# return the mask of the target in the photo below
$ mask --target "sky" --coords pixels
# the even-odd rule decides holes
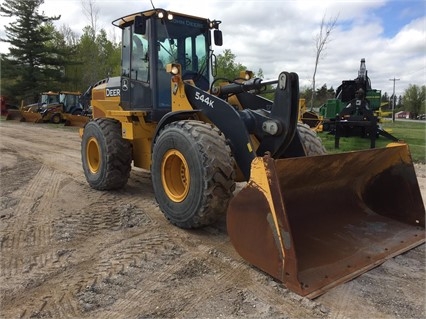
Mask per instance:
[[[357,77],[361,59],[365,58],[368,72],[373,88],[392,94],[394,82],[396,96],[401,95],[410,84],[426,85],[426,0],[319,0],[314,1],[294,0],[152,0],[154,7],[222,21],[220,28],[223,33],[223,47],[213,47],[216,54],[221,54],[224,49],[229,49],[236,56],[235,60],[256,73],[262,68],[265,79],[275,79],[281,71],[298,72],[301,88],[312,86],[312,79],[315,63],[315,40],[320,30],[320,24],[324,17],[326,22],[337,18],[337,22],[330,35],[330,40],[323,51],[318,66],[316,77],[316,88],[325,85],[336,89],[343,80],[351,80]],[[111,39],[119,39],[121,35],[120,30],[111,25],[111,21],[129,14],[153,8],[150,0],[91,0],[98,11],[98,27],[104,29]],[[82,0],[45,0],[40,9],[48,16],[61,15],[61,19],[55,22],[57,26],[65,25],[81,36],[84,26],[89,25],[90,21],[83,11]],[[4,27],[14,20],[2,17],[0,24],[0,37],[4,37]],[[0,53],[8,53],[8,48],[5,43],[0,42]],[[8,0],[0,0],[1,4]]]

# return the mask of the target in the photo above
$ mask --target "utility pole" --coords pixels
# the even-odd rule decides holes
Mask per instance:
[[[390,79],[388,80],[393,81],[393,95],[392,112],[392,122],[395,122],[395,110],[394,112],[396,102],[395,89],[395,82],[400,80],[401,79],[396,79],[395,77],[392,79]]]

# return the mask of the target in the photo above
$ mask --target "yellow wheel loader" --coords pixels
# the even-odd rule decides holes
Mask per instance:
[[[121,17],[113,22],[122,32],[122,55],[121,76],[101,80],[91,88],[93,119],[80,130],[82,165],[88,183],[95,190],[119,189],[126,185],[132,166],[150,170],[156,199],[162,212],[171,223],[181,228],[194,228],[209,225],[226,212],[228,233],[235,249],[245,260],[277,279],[294,292],[311,298],[376,266],[388,259],[425,242],[425,211],[408,147],[404,144],[395,144],[391,147],[331,155],[327,155],[316,133],[306,125],[299,123],[299,83],[297,73],[282,71],[275,80],[264,80],[249,76],[244,80],[232,80],[217,87],[213,81],[215,57],[210,44],[222,45],[222,36],[219,26],[221,22],[158,9],[154,9]],[[267,86],[276,88],[273,101],[258,95]],[[237,194],[235,184],[246,180],[246,186]]]

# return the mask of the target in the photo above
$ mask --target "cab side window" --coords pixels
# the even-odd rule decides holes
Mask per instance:
[[[123,29],[122,40],[122,76],[129,77],[130,77],[130,63],[131,43],[130,39],[131,33],[131,27],[127,27]]]
[[[131,71],[131,79],[134,79],[140,81],[148,82],[149,79],[148,76],[149,75],[148,70],[149,61],[148,56],[148,41],[144,37],[140,35],[134,34],[132,37],[132,48]]]

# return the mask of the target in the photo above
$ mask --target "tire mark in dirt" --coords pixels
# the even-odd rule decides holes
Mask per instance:
[[[191,232],[176,228],[169,223],[158,208],[158,205],[152,200],[148,205],[145,199],[144,204],[144,209],[154,222],[160,224],[160,228],[167,232],[168,227],[173,227],[173,240],[169,239],[169,243],[172,247],[183,247],[188,246],[189,241],[193,242],[194,249],[178,258],[174,264],[158,269],[158,276],[152,275],[156,278],[155,282],[150,282],[149,287],[149,291],[138,292],[136,288],[135,293],[134,300],[127,294],[125,300],[117,300],[118,305],[121,302],[126,303],[136,302],[139,300],[145,300],[149,305],[149,300],[156,297],[152,297],[150,292],[161,289],[167,282],[173,282],[174,274],[185,268],[186,261],[196,258],[203,258],[203,256],[208,256],[218,248],[223,246],[228,247],[224,251],[231,251],[235,254],[226,234],[222,233],[213,227],[209,227],[204,230]],[[239,268],[248,266],[240,261],[235,261],[234,266],[230,268],[227,264],[228,271],[219,278],[224,282],[228,282],[235,277],[235,273],[242,273]],[[134,196],[124,200],[127,202],[138,204],[143,201]],[[102,317],[107,317],[116,318],[116,313],[103,313]],[[213,239],[205,241],[206,235]],[[139,252],[130,253],[133,256],[137,256]],[[212,292],[213,296],[218,292]],[[131,315],[127,311],[125,315]],[[228,263],[232,259],[228,258]],[[196,306],[197,302],[195,302],[194,307]],[[119,305],[120,307],[125,305]]]
[[[111,196],[107,193],[101,193],[98,199],[81,209],[73,212],[68,212],[55,221],[55,236],[57,240],[70,242],[70,241],[98,235],[98,233],[106,230],[110,231],[114,231],[129,227],[129,228],[153,222],[145,207],[142,209],[132,203],[137,201],[127,201],[126,198]]]
[[[217,296],[223,293],[224,287],[229,287],[229,283],[240,277],[242,282],[247,279],[244,270],[247,266],[241,262],[227,258],[217,258],[212,255],[223,246],[229,245],[229,240],[223,236],[218,236],[209,242],[200,244],[176,257],[170,265],[165,264],[156,269],[151,269],[155,272],[148,277],[142,275],[138,277],[140,285],[133,287],[126,291],[125,298],[120,297],[114,304],[114,308],[127,309],[126,317],[152,317],[173,316],[177,314],[163,312],[169,307],[170,299],[174,299],[174,293],[179,295],[180,307],[189,312],[179,312],[185,318],[185,313],[189,313],[204,301],[208,300],[213,296]],[[173,242],[173,247],[184,247],[184,243],[193,240],[197,244],[198,238],[181,230],[180,236],[174,233]],[[96,315],[97,318],[123,318],[121,314],[106,311]],[[165,295],[161,304],[155,303],[158,299],[156,291],[170,291],[171,296]],[[226,269],[218,274],[211,274],[212,269]],[[185,279],[188,275],[191,279],[191,287],[188,287],[188,283]],[[207,285],[211,288],[207,294],[203,291]],[[141,309],[140,304],[141,299],[146,309]],[[202,284],[198,282],[197,278],[203,280]],[[144,281],[144,287],[140,287]]]
[[[57,129],[53,129],[46,125],[39,124],[31,127],[32,134],[27,134],[29,123],[2,123],[0,130],[2,138],[1,145],[6,148],[17,151],[22,156],[29,158],[36,159],[42,162],[46,165],[56,170],[60,171],[81,181],[82,175],[80,153],[75,151],[80,148],[80,141],[77,130],[73,131],[69,131]],[[55,138],[46,139],[46,135],[50,136],[55,133]]]
[[[290,308],[305,317],[325,317],[318,309],[319,305],[296,295],[292,298],[287,297],[293,295],[287,289],[264,283],[271,281],[269,277],[253,268],[242,260],[233,249],[226,235],[222,234],[206,237],[212,230],[208,230],[200,231],[180,239],[184,241],[193,241],[198,244],[179,257],[173,265],[158,269],[159,274],[154,273],[151,278],[139,278],[140,282],[145,281],[144,287],[131,287],[126,291],[124,299],[123,296],[115,302],[113,309],[126,309],[126,315],[107,310],[91,315],[97,318],[162,317],[196,317],[200,305],[206,305],[219,296],[241,295],[260,296],[265,302],[265,313],[271,311],[267,305],[271,303],[277,305],[275,311],[283,313]],[[235,303],[233,313],[225,313],[225,315],[232,315],[238,312],[241,306]],[[163,291],[162,303],[158,303],[158,291]],[[181,243],[174,241],[178,247],[186,246]],[[245,300],[242,304],[250,311]],[[302,303],[308,305],[301,309]],[[174,297],[179,295],[179,301]],[[205,286],[209,287],[207,292]],[[188,276],[189,280],[184,280]],[[170,304],[174,304],[172,309]],[[239,286],[235,287],[236,282]]]
[[[36,307],[33,308],[38,310],[29,311],[28,309],[24,309],[20,315],[20,318],[26,317],[35,318],[79,318],[80,314],[79,310],[75,306],[75,301],[66,295],[64,294],[58,296],[50,295],[44,297],[40,304],[38,308]]]
[[[352,309],[351,304],[353,301],[354,282],[350,281],[344,285],[336,288],[333,292],[333,304],[337,306],[334,307],[333,318],[336,319],[346,319],[351,317],[351,314],[347,311]]]
[[[151,234],[151,232],[142,235],[135,232],[131,232],[126,240],[120,240],[114,243],[105,241],[105,247],[99,249],[99,253],[94,256],[87,251],[82,253],[81,247],[76,247],[75,252],[80,251],[81,253],[73,258],[82,260],[81,262],[68,266],[64,273],[60,273],[56,277],[52,279],[49,285],[55,287],[55,281],[58,285],[56,289],[50,289],[48,296],[43,293],[43,287],[34,287],[30,293],[33,295],[37,295],[38,303],[35,302],[28,307],[22,310],[27,314],[34,315],[42,315],[54,314],[54,318],[59,313],[66,313],[71,308],[74,317],[81,317],[80,305],[75,298],[75,294],[94,291],[96,286],[104,280],[118,273],[122,272],[131,265],[139,264],[143,264],[145,259],[149,259],[155,262],[157,253],[164,250],[164,243],[173,240],[165,234]],[[91,247],[100,238],[89,238],[85,245]],[[56,298],[49,298],[50,295],[62,296],[60,299]],[[66,287],[62,284],[66,282]],[[86,268],[90,265],[91,269]],[[117,257],[112,259],[111,256]],[[97,259],[94,263],[93,259]]]
[[[0,251],[2,255],[0,266],[0,274],[3,284],[1,289],[3,302],[11,299],[22,291],[35,286],[41,285],[45,279],[62,271],[66,264],[63,259],[67,258],[69,251],[62,249],[53,241],[54,229],[53,224],[56,214],[52,214],[55,210],[55,202],[59,195],[61,185],[67,185],[70,178],[56,171],[52,171],[43,165],[24,190],[14,195],[20,198],[12,217],[5,223],[1,233],[1,239]],[[14,222],[18,219],[19,223]]]
[[[152,246],[156,239],[154,236],[149,239],[149,243],[131,244],[133,250],[127,250],[122,247],[117,251],[108,251],[103,259],[81,278],[77,282],[71,290],[65,287],[61,289],[63,298],[56,299],[45,296],[39,299],[41,304],[34,303],[31,311],[27,309],[26,313],[36,314],[42,312],[46,313],[50,312],[57,313],[63,311],[60,309],[74,309],[74,313],[78,313],[79,309],[74,299],[74,294],[95,286],[103,280],[123,271],[128,265],[145,263],[145,267],[164,269],[162,265],[146,263],[145,259],[156,259],[155,253],[163,251],[168,248],[161,247],[164,241],[175,242],[163,234],[158,237],[157,245]],[[144,204],[144,208],[147,212],[148,220],[154,223],[158,223],[166,229],[173,227],[173,234],[178,231],[167,222],[158,208],[150,191],[138,197],[133,194],[126,195],[122,193],[113,194],[109,193],[96,202],[86,210],[82,209],[75,214],[70,214],[66,216],[61,216],[61,220],[69,228],[61,229],[70,232],[76,239],[89,238],[99,235],[105,235],[105,231],[114,231],[121,227],[122,218],[119,214],[124,205],[136,206]],[[151,286],[155,290],[170,282],[170,275],[180,271],[187,260],[207,255],[212,247],[226,238],[223,231],[217,230],[213,227],[209,227],[202,231],[203,235],[199,237],[196,233],[189,235],[182,230],[181,241],[186,242],[191,241],[195,243],[199,241],[204,242],[196,248],[202,252],[200,256],[194,253],[188,253],[175,264],[167,266],[166,271],[158,276],[160,284]],[[194,293],[184,291],[182,296],[186,301],[182,303],[182,307],[188,307],[191,311],[200,301],[204,301],[224,291],[220,287],[231,281],[236,275],[230,271],[221,274],[209,283],[216,285],[207,298],[198,297],[195,302],[191,302],[194,298]],[[76,281],[74,276],[70,276],[64,281],[69,282]],[[209,241],[204,237],[212,235],[220,235]],[[56,227],[54,233],[56,237],[61,230]],[[244,264],[237,262],[237,273],[241,273],[238,267]],[[64,239],[72,243],[74,238],[69,237]],[[69,300],[67,304],[61,305],[62,300]],[[142,253],[144,248],[148,247],[148,252]],[[147,205],[147,198],[152,198]],[[73,255],[68,259],[73,262]],[[53,224],[57,227],[59,220]],[[185,246],[179,242],[177,246]],[[75,258],[83,256],[76,254]],[[43,278],[41,273],[37,278]],[[111,209],[111,202],[115,204]],[[231,252],[233,248],[226,248]],[[107,258],[114,255],[113,259]],[[89,211],[95,211],[88,215]],[[225,266],[229,269],[229,263]]]
[[[302,317],[312,317],[315,313],[310,308],[301,310],[301,300],[307,304],[312,302],[289,291],[280,284],[274,282],[272,278],[246,263],[234,250],[229,241],[228,241],[208,252],[215,257],[215,259],[209,258],[213,269],[221,269],[221,273],[210,278],[201,277],[203,283],[211,287],[207,294],[201,284],[192,284],[189,290],[193,296],[189,298],[190,302],[185,306],[184,312],[178,314],[184,317],[188,317],[193,316],[200,304],[205,304],[221,295],[236,295],[240,298],[232,298],[235,300],[242,299],[241,302],[236,302],[233,305],[232,315],[249,315],[252,308],[250,305],[250,297],[256,296],[256,303],[258,307],[262,304],[258,301],[263,301],[265,308],[265,313],[272,310],[265,305],[271,304],[275,305],[275,311],[283,313],[290,311],[293,313],[299,312]],[[239,286],[234,286],[236,282]],[[224,315],[230,315],[229,312]]]
[[[22,193],[18,204],[15,209],[15,215],[21,219],[19,224],[12,223],[12,227],[16,228],[21,229],[27,226],[31,219],[31,214],[35,213],[40,203],[41,198],[46,195],[46,189],[49,187],[50,183],[49,181],[52,174],[46,166],[42,166],[38,171],[38,172],[25,189]],[[17,248],[20,246],[14,246],[13,248]]]
[[[100,258],[99,262],[94,265],[91,259],[91,269],[85,272],[82,278],[75,280],[75,273],[66,275],[61,282],[75,282],[72,289],[66,288],[61,292],[66,300],[73,300],[73,295],[86,287],[91,286],[113,274],[121,271],[130,264],[140,263],[135,256],[141,256],[142,251],[162,251],[156,246],[162,246],[171,239],[165,234],[156,234],[129,246],[127,238],[119,239],[118,245],[124,241],[120,248],[112,252],[108,240],[103,239],[110,233],[128,227],[131,231],[134,226],[145,226],[153,223],[150,217],[141,209],[130,204],[123,204],[127,201],[121,198],[115,201],[108,197],[108,193],[100,196],[98,201],[88,206],[96,206],[96,210],[91,207],[84,208],[74,214],[63,214],[54,223],[54,236],[73,249],[68,259],[68,267],[79,260],[88,260],[94,256],[85,256],[86,251],[98,246],[99,250],[96,258]],[[44,312],[51,311],[51,302],[55,305],[56,313],[61,307],[56,300],[50,300],[44,305],[46,297],[43,297],[41,304]],[[86,238],[85,247],[75,247],[74,242],[81,242],[81,238]],[[38,306],[25,310],[27,313],[39,313]],[[99,241],[103,241],[105,249],[99,246]],[[79,309],[74,301],[72,308]],[[111,202],[116,204],[111,208]],[[67,308],[71,307],[68,302]],[[116,257],[111,259],[110,255]]]
[[[43,213],[50,210],[52,205],[53,200],[58,194],[60,182],[60,176],[55,172],[50,171],[46,166],[42,166],[38,172],[20,196],[20,200],[14,211],[15,218],[19,218],[19,223],[10,222],[0,233],[1,239],[0,251],[2,254],[0,276],[5,277],[22,273],[29,273],[35,266],[44,267],[49,260],[52,260],[53,252],[44,250],[49,249],[52,237],[52,227],[50,222],[44,218]]]

